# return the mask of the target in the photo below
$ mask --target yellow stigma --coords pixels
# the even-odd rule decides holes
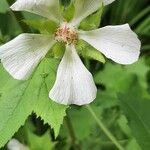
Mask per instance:
[[[63,23],[57,30],[55,34],[55,39],[60,42],[63,42],[67,44],[75,44],[77,41],[77,34],[75,29],[71,27],[69,27],[67,23]]]

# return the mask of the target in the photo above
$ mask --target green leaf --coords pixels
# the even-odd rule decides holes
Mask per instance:
[[[41,132],[39,135],[39,129],[37,132],[37,129],[33,123],[31,118],[33,117],[29,116],[23,127],[19,129],[19,130],[15,135],[13,138],[18,139],[18,141],[19,141],[23,144],[27,146],[30,150],[49,150],[53,149],[56,144],[56,142],[55,141],[51,141],[50,131],[48,130],[41,134]],[[41,122],[41,118],[38,118],[38,121],[40,120]],[[40,126],[39,123],[40,122],[38,122],[38,126]],[[42,130],[41,128],[40,132]],[[37,126],[37,121],[36,124]]]
[[[146,75],[150,69],[150,67],[146,65],[145,59],[146,60],[148,59],[145,57],[141,57],[137,62],[131,65],[127,66],[125,66],[125,68],[126,72],[132,74],[136,74],[139,80],[140,84],[143,88],[147,88],[146,77]]]
[[[145,59],[144,57],[141,57],[137,62],[131,65],[125,66],[117,65],[119,64],[106,63],[105,67],[103,71],[99,71],[95,76],[95,81],[97,84],[101,84],[106,85],[106,89],[118,91],[123,91],[127,89],[128,89],[128,87],[132,82],[135,78],[135,75],[139,80],[140,84],[145,88],[146,88],[146,75],[150,67],[146,66]],[[113,76],[113,81],[112,79]]]
[[[102,106],[106,108],[111,107],[118,105],[118,101],[117,94],[119,92],[124,92],[128,90],[133,82],[138,79],[143,88],[146,88],[146,75],[149,69],[150,68],[146,66],[145,62],[145,58],[140,58],[140,60],[134,64],[128,66],[124,66],[107,62],[105,65],[104,69],[99,71],[94,77],[95,81],[97,85],[102,85],[104,88],[104,90],[98,91],[97,98],[96,102],[100,104]]]
[[[120,116],[117,121],[117,122],[119,126],[123,132],[124,133],[128,136],[131,137],[131,131],[128,125],[128,123],[127,119],[124,115],[120,115]]]
[[[107,94],[112,94],[112,97],[117,98],[116,96],[116,92],[124,91],[128,90],[128,89],[130,85],[133,81],[134,80],[136,79],[136,75],[131,73],[131,74],[126,72],[128,71],[125,68],[120,65],[109,63],[107,63],[104,70],[99,72],[95,75],[95,81],[97,84],[101,84],[105,86],[106,90],[105,92],[107,97]],[[113,81],[112,79],[113,77]]]
[[[20,32],[21,34],[21,28],[20,28],[18,23],[16,21],[14,17],[11,17],[13,16],[9,13],[11,12],[6,12],[5,14],[1,13],[3,14],[0,13],[0,28],[3,36],[8,36],[7,40],[12,36],[13,38],[16,34],[17,36]]]
[[[98,90],[97,92],[97,96],[95,100],[94,101],[95,104],[99,106],[103,109],[106,109],[114,107],[117,105],[118,105],[117,96],[115,92],[111,90],[107,90],[103,91],[102,90]]]
[[[29,130],[28,133],[28,143],[31,150],[52,150],[54,147],[56,143],[52,142],[51,143],[49,131],[47,131],[44,135],[40,136],[37,135],[33,133]]]
[[[118,97],[120,101],[120,105],[122,109],[127,117],[129,122],[129,125],[132,131],[132,133],[143,150],[149,150],[150,144],[150,118],[148,114],[150,114],[150,96],[149,94],[149,99],[145,99],[143,96],[143,90],[140,86],[139,84],[135,84],[131,85],[130,90],[127,92],[123,94],[118,94]]]
[[[61,116],[65,116],[65,109],[68,107],[61,105],[60,105],[54,102],[49,99],[48,94],[54,83],[56,75],[56,70],[57,66],[55,62],[57,60],[53,61],[49,61],[48,59],[46,60],[45,61],[46,65],[44,67],[45,70],[43,74],[44,77],[43,80],[41,87],[40,86],[41,90],[39,92],[39,99],[37,99],[37,103],[34,108],[33,111],[35,111],[36,114],[42,118],[43,118],[44,122],[49,124],[54,128],[55,132],[55,136],[57,137],[59,132],[60,126],[63,121],[63,117]]]
[[[86,58],[88,58],[96,60],[102,63],[105,63],[105,59],[103,55],[97,50],[84,41],[83,40],[79,40],[76,47],[79,54]]]
[[[101,7],[96,13],[92,14],[81,22],[79,28],[87,31],[90,30],[97,29],[99,27],[101,22],[101,18],[103,11],[104,6],[101,6]]]
[[[129,143],[126,148],[126,150],[141,150],[140,146],[138,144],[135,139],[132,139]]]
[[[50,59],[44,59],[40,64],[33,75],[31,79],[27,81],[21,81],[15,80],[11,77],[4,73],[4,69],[0,66],[0,74],[5,76],[1,76],[0,82],[5,84],[1,84],[0,87],[1,96],[0,99],[0,121],[1,119],[0,128],[0,147],[2,147],[13,135],[19,128],[22,124],[23,125],[26,119],[33,111],[44,120],[45,123],[49,123],[54,130],[57,137],[59,130],[61,123],[62,125],[63,118],[65,115],[66,106],[61,105],[57,104],[49,99],[48,94],[55,80],[55,77],[57,65],[56,60]]]
[[[92,134],[92,130],[96,125],[95,121],[91,115],[89,113],[86,107],[79,108],[78,110],[73,107],[69,110],[70,119],[72,123],[73,128],[75,132],[76,137],[78,140],[82,140],[86,138]],[[98,106],[93,106],[95,105],[91,106],[96,112],[98,115],[99,116],[101,115],[102,111],[102,109]]]
[[[52,34],[56,31],[57,25],[57,24],[52,21],[48,20],[41,19],[39,20],[23,20],[23,22],[24,22],[31,27],[37,30],[41,33],[46,34]]]

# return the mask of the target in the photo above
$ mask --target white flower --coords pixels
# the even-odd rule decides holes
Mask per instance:
[[[101,52],[107,57],[118,63],[123,64],[129,64],[133,63],[138,60],[140,52],[140,48],[141,44],[136,35],[130,28],[128,24],[116,26],[109,26],[101,28],[96,30],[88,31],[84,31],[78,30],[78,26],[82,20],[94,12],[99,9],[102,0],[75,0],[74,4],[75,6],[75,12],[74,17],[71,22],[67,23],[64,22],[59,10],[59,0],[17,0],[11,7],[12,10],[19,11],[26,11],[37,14],[44,17],[56,22],[60,25],[57,31],[54,35],[32,34],[22,34],[17,37],[11,41],[0,47],[0,58],[3,65],[8,72],[16,79],[23,80],[28,79],[36,67],[39,63],[45,56],[52,46],[58,41],[62,41],[66,43],[66,50],[58,69],[56,81],[52,89],[49,94],[50,98],[55,101],[62,104],[75,104],[80,105],[87,104],[91,102],[95,99],[97,91],[96,87],[93,80],[91,73],[85,67],[80,59],[74,46],[77,38],[82,39],[90,44],[95,48]],[[111,2],[115,0],[103,0],[104,5],[111,3]]]
[[[17,140],[16,139],[12,139],[8,142],[7,146],[8,150],[29,150],[29,148],[22,144]]]

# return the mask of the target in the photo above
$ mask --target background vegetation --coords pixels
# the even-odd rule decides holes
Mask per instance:
[[[65,118],[58,134],[59,127],[55,123],[51,125],[52,120],[47,118],[55,116],[61,123],[59,116],[64,116],[64,108],[59,107],[50,114],[43,113],[46,105],[41,108],[38,107],[33,110],[39,113],[33,113],[28,118],[25,123],[14,136],[16,138],[22,143],[27,145],[32,150],[50,150],[54,149],[59,150],[67,150],[71,149],[76,150],[115,150],[119,149],[130,150],[150,150],[150,94],[149,96],[150,90],[150,11],[149,0],[116,0],[114,3],[104,8],[100,26],[124,24],[125,23],[129,23],[131,27],[138,35],[142,42],[141,55],[139,61],[133,65],[125,66],[115,64],[109,60],[104,64],[88,59],[83,59],[89,69],[93,74],[98,90],[98,94],[96,100],[89,106],[84,106],[80,107],[76,106],[70,106],[67,110],[67,115]],[[35,19],[37,17],[28,13],[15,13],[8,9],[9,5],[13,3],[13,0],[0,0],[0,44],[5,43],[19,34],[23,32],[38,32],[32,28],[30,28],[21,20],[28,19]],[[2,129],[6,112],[1,99],[0,100],[0,142],[2,146],[9,139],[5,139],[8,134],[5,128]],[[5,84],[9,77],[6,73],[2,74],[0,70],[0,90]],[[4,127],[11,130],[11,127],[16,128],[18,121],[10,122]],[[64,12],[69,6],[69,0],[63,0],[61,1],[64,6]],[[22,112],[26,108],[27,103],[22,103]],[[48,121],[44,122],[39,116],[43,115]],[[1,149],[7,149],[6,146]],[[55,129],[55,134],[53,129]]]

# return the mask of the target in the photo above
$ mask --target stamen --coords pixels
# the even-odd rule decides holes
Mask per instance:
[[[63,25],[58,28],[55,34],[55,39],[60,42],[63,42],[67,44],[75,44],[77,41],[77,34],[74,28],[69,27],[67,24],[68,23],[63,23]]]

